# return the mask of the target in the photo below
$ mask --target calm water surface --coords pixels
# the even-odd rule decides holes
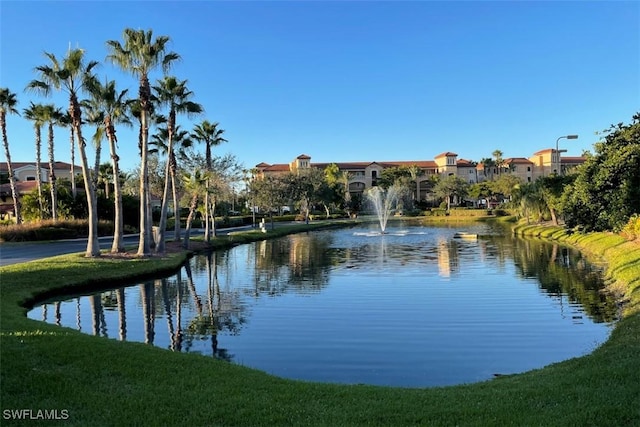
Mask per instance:
[[[388,234],[379,235],[377,225],[301,234],[240,246],[226,251],[195,257],[175,276],[35,307],[29,317],[114,339],[144,342],[174,351],[197,352],[268,372],[283,377],[314,381],[419,387],[457,384],[488,380],[495,375],[522,372],[591,352],[607,338],[617,314],[615,303],[601,295],[601,273],[578,253],[557,245],[502,235],[482,224],[464,228],[482,234],[478,240],[455,239],[455,228],[417,227],[395,223],[389,225]]]

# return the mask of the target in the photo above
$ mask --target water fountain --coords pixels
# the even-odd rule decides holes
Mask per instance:
[[[368,189],[365,194],[369,201],[373,204],[380,226],[382,235],[386,232],[386,225],[389,217],[394,210],[395,205],[399,199],[401,192],[401,187],[393,185],[386,190],[382,189],[378,186]]]

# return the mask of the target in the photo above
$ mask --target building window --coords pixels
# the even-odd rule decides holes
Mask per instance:
[[[529,165],[527,168],[527,172],[530,172],[531,171],[531,167]]]
[[[36,180],[35,176],[27,176],[26,179],[26,181],[34,181]]]

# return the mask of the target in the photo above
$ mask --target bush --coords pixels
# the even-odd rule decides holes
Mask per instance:
[[[0,241],[11,242],[54,240],[88,237],[88,220],[63,220],[55,223],[51,220],[38,221],[40,222],[27,223],[19,225],[0,226]],[[112,221],[98,221],[98,235],[103,236],[112,235],[114,230]]]
[[[640,238],[640,214],[635,214],[630,217],[628,221],[621,231],[621,235],[628,240],[632,241]]]

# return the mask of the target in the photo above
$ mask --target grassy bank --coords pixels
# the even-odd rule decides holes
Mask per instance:
[[[607,264],[607,290],[619,295],[619,299],[623,305],[625,317],[640,312],[640,241],[631,242],[616,234],[610,233],[592,233],[586,234],[572,233],[560,227],[552,227],[532,225],[519,225],[514,227],[514,233],[525,236],[536,237],[562,242],[579,248],[582,252],[605,259]]]
[[[629,309],[606,343],[587,356],[555,364],[542,369],[476,384],[442,388],[420,389],[387,388],[361,385],[345,386],[285,380],[254,370],[198,355],[175,353],[142,344],[109,340],[27,319],[23,303],[35,300],[38,295],[72,291],[100,282],[112,284],[132,276],[143,278],[158,269],[170,271],[179,267],[186,255],[179,253],[167,257],[131,261],[93,260],[71,255],[1,268],[0,359],[2,425],[37,425],[32,421],[21,422],[9,419],[10,410],[31,409],[34,417],[38,410],[64,410],[69,419],[41,423],[48,425],[235,425],[239,426],[282,425],[381,425],[388,426],[411,425],[581,425],[615,426],[640,424],[640,316],[635,309]],[[626,251],[634,254],[616,268],[612,259],[608,273],[612,280],[622,281],[630,274],[628,300],[637,306],[638,249]],[[597,254],[601,245],[624,246],[624,242],[613,241],[595,236],[567,236]],[[255,231],[217,238],[213,245],[226,246],[264,238],[264,234]],[[267,233],[267,237],[323,227],[322,222],[307,225],[283,226]],[[608,259],[613,256],[612,250],[604,248],[600,253]]]

